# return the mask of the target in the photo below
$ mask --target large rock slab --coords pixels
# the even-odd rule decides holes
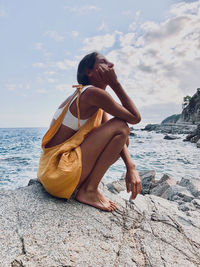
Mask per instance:
[[[177,185],[173,185],[166,190],[161,196],[161,197],[172,201],[177,200],[182,200],[184,202],[191,202],[194,198],[194,197],[190,192],[190,191],[186,189],[186,188],[176,184]]]
[[[160,180],[156,181],[156,185],[155,186],[150,192],[150,194],[158,196],[162,196],[167,189],[173,185],[175,185],[177,183],[175,179],[166,174],[164,174],[162,178]]]
[[[117,203],[118,209],[112,213],[104,212],[94,208],[77,202],[73,199],[69,200],[55,198],[49,195],[43,188],[40,183],[33,182],[30,186],[11,191],[1,191],[0,208],[1,239],[0,246],[1,251],[0,266],[23,266],[30,267],[51,266],[55,267],[68,266],[134,266],[147,267],[145,266],[189,267],[200,266],[200,230],[199,209],[184,211],[178,209],[178,204],[153,195],[138,195],[136,199],[130,202],[122,199],[117,195],[109,192],[106,187],[101,185],[105,195]]]
[[[200,179],[187,177],[183,177],[180,182],[178,182],[179,185],[187,188],[195,197],[200,198]]]

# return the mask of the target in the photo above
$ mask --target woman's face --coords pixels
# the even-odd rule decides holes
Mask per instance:
[[[113,68],[114,66],[114,64],[108,61],[105,57],[100,54],[99,53],[96,57],[96,59],[93,69],[94,70],[100,66],[106,66],[110,68]]]

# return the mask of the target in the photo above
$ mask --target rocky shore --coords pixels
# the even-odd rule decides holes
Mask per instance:
[[[155,178],[155,171],[139,172],[142,180],[142,191],[135,200],[129,201],[121,198],[125,186],[123,178],[110,184],[101,183],[101,189],[105,195],[117,203],[118,209],[112,213],[104,212],[92,207],[76,202],[73,198],[69,200],[54,198],[48,194],[37,180],[31,180],[28,186],[13,190],[0,190],[1,206],[0,210],[1,238],[0,246],[1,250],[0,266],[28,266],[32,267],[49,266],[57,267],[66,266],[129,266],[136,267],[151,266],[160,267],[165,266],[169,267],[200,266],[200,180],[196,179],[184,178],[178,182],[166,174],[158,181]]]
[[[189,141],[195,143],[196,143],[198,148],[200,147],[200,124],[198,125],[178,124],[168,123],[164,123],[166,124],[148,124],[141,130],[146,131],[154,131],[157,133],[161,133],[165,134],[164,139],[172,140],[181,138],[177,135],[183,134],[187,135],[183,141]],[[173,135],[168,135],[171,134]]]
[[[184,103],[184,107],[181,114],[175,114],[168,117],[164,119],[161,123],[162,124],[150,124],[146,125],[144,129],[141,130],[150,131],[155,131],[156,133],[171,134],[187,134],[186,138],[182,141],[189,141],[197,144],[198,149],[200,146],[200,88],[197,88],[197,90],[195,94],[191,97],[189,97],[188,103]],[[179,137],[173,136],[168,136],[168,135],[164,138],[171,140],[176,139]]]

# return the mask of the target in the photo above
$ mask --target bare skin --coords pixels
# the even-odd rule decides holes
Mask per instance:
[[[112,211],[116,209],[116,204],[102,195],[102,193],[98,190],[98,186],[103,176],[109,167],[121,156],[127,168],[126,181],[127,192],[132,191],[132,199],[135,199],[137,195],[141,192],[141,182],[134,163],[128,151],[127,147],[129,132],[129,128],[126,122],[134,125],[140,121],[140,115],[136,107],[130,98],[126,93],[119,82],[113,68],[115,66],[102,56],[99,54],[96,59],[95,65],[92,70],[88,70],[87,76],[88,75],[90,82],[93,86],[84,91],[80,98],[80,109],[81,119],[86,119],[90,117],[100,108],[104,110],[102,125],[89,133],[80,146],[82,154],[82,171],[79,183],[77,187],[78,191],[75,198],[80,202],[90,205],[105,211]],[[45,147],[50,147],[56,145],[70,138],[75,132],[75,131],[66,126],[62,125],[57,133]],[[122,105],[118,104],[105,90],[107,85],[111,87],[121,101]],[[77,117],[77,113],[75,101],[74,101],[71,106],[70,110],[75,117]],[[108,120],[107,113],[110,113],[114,118]],[[67,101],[66,99],[60,107],[64,106]]]

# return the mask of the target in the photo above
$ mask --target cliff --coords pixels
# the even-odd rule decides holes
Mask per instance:
[[[168,123],[176,123],[179,119],[181,116],[181,114],[176,114],[172,115],[168,117],[161,122],[161,124]]]
[[[161,122],[161,124],[169,123],[173,123],[182,124],[182,123],[189,124],[200,124],[200,88],[197,88],[197,92],[193,95],[187,105],[183,110],[181,114],[175,114],[168,117]]]
[[[28,186],[13,190],[0,190],[0,212],[1,238],[0,247],[1,251],[0,266],[10,266],[14,267],[21,266],[31,267],[50,266],[58,267],[65,266],[140,266],[156,266],[191,267],[200,265],[200,186],[192,181],[185,179],[180,186],[176,182],[165,176],[161,181],[155,181],[155,171],[142,173],[143,192],[136,199],[130,202],[121,198],[118,194],[111,193],[110,191],[124,189],[123,180],[108,185],[102,184],[101,188],[105,195],[117,203],[118,209],[112,213],[104,212],[94,208],[77,202],[73,199],[67,200],[55,198],[49,195],[37,181],[31,181]]]
[[[177,123],[181,123],[196,124],[200,124],[200,88],[198,88],[196,93],[194,94],[190,100],[188,105],[184,108],[179,119],[178,119]]]

